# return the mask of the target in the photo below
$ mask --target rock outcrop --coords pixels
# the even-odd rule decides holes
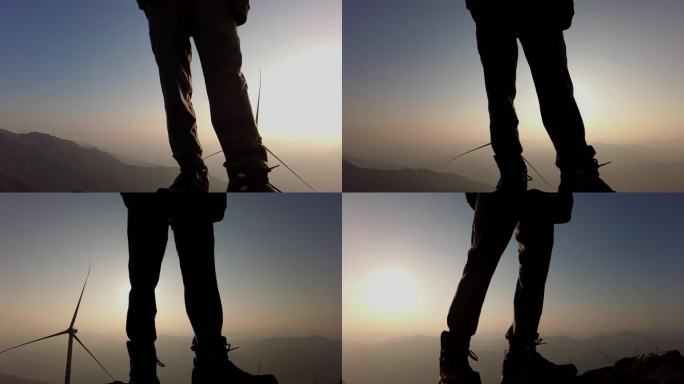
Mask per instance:
[[[646,354],[620,360],[612,367],[603,368],[586,372],[581,377],[581,384],[684,384],[684,358],[679,351],[668,351],[670,352]]]

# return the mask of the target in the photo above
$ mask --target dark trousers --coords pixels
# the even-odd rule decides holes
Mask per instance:
[[[231,1],[222,0],[167,0],[150,3],[145,9],[148,20],[152,47],[158,67],[166,112],[168,133],[173,155],[182,167],[193,167],[201,163],[202,151],[197,135],[196,115],[191,101],[193,89],[191,71],[192,48],[189,39],[193,38],[199,54],[205,79],[213,125],[226,158],[228,168],[237,170],[264,169],[267,158],[254,118],[248,94],[246,81],[241,71],[242,59],[238,34]]]
[[[206,215],[179,215],[169,214],[167,209],[157,200],[144,205],[129,206],[128,228],[130,293],[126,329],[128,337],[132,342],[143,345],[153,343],[156,339],[155,317],[157,312],[155,296],[155,288],[159,280],[162,262],[167,244],[169,224],[172,227],[183,279],[186,310],[198,341],[210,343],[220,339],[223,320],[223,315],[215,271],[213,221]]]
[[[572,80],[568,69],[566,49],[562,28],[553,24],[537,24],[522,28],[500,14],[499,16],[481,16],[477,23],[477,42],[485,77],[485,82],[489,106],[491,140],[494,151],[501,158],[518,158],[522,151],[518,135],[518,126],[519,122],[514,105],[516,94],[516,76],[519,38],[530,67],[539,101],[543,123],[552,141],[557,153],[556,164],[563,169],[577,164],[593,154],[585,139],[585,127],[575,99]]]
[[[520,218],[510,196],[503,196],[499,194],[480,194],[476,204],[472,232],[471,245],[466,266],[448,314],[448,328],[453,334],[466,338],[473,336],[476,332],[483,303],[493,275],[500,259],[514,232],[519,245],[518,249],[520,266],[514,301],[514,321],[507,335],[509,339],[532,340],[536,339],[543,306],[545,285],[549,269],[554,237],[554,225],[552,221],[534,217]]]

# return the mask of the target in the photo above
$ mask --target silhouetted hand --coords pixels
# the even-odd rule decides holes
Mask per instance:
[[[248,15],[250,8],[249,0],[232,0],[233,8],[233,17],[235,21],[237,26],[240,26],[246,23]]]
[[[562,0],[558,2],[558,8],[557,12],[559,24],[562,30],[566,30],[571,27],[575,12],[574,11],[574,0]]]

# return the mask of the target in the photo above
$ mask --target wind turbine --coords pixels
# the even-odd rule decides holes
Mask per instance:
[[[81,303],[90,272],[91,269],[89,264],[88,272],[76,307],[76,308],[69,326],[66,330],[44,337],[21,344],[1,351],[0,354],[40,341],[63,335],[69,335],[68,344],[65,380],[65,384],[70,384],[71,376],[72,359],[73,341],[76,340],[95,361],[112,380],[117,381],[114,378],[79,338],[77,335],[78,330],[74,327],[76,319]]]

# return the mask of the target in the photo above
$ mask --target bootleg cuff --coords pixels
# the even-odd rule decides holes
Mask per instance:
[[[595,149],[591,146],[588,145],[576,151],[575,150],[573,154],[569,151],[562,153],[558,153],[556,159],[556,165],[560,170],[569,169],[580,169],[584,168],[586,164],[591,162],[594,158],[596,154]]]
[[[224,164],[229,174],[244,173],[267,173],[271,171],[267,164],[268,158],[266,150],[264,146],[259,146],[253,149],[230,153],[226,155],[227,160]]]

